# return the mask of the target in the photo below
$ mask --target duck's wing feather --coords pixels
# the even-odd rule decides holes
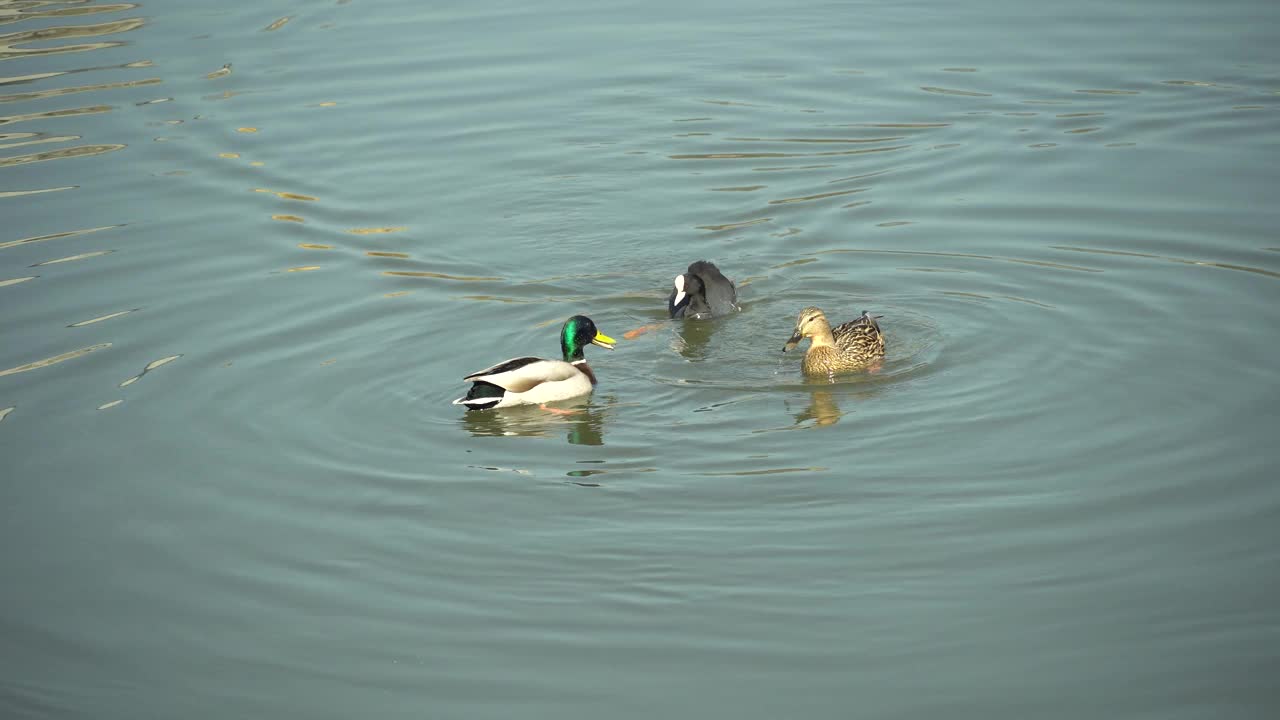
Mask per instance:
[[[698,276],[702,282],[707,306],[712,313],[719,315],[731,312],[736,308],[736,287],[734,283],[722,274],[718,267],[710,261],[701,260],[693,263],[689,266],[689,272]]]
[[[482,381],[501,387],[510,392],[521,393],[543,383],[566,380],[581,372],[571,364],[560,360],[551,360],[535,357],[521,357],[511,359],[466,376],[463,381]]]
[[[882,333],[876,320],[870,316],[864,316],[836,327],[832,330],[837,346],[843,349],[871,343],[883,346]]]
[[[469,374],[462,379],[465,381],[471,381],[479,379],[488,379],[486,376],[499,374],[515,370],[530,364],[543,361],[542,357],[526,356],[509,359],[478,371]]]

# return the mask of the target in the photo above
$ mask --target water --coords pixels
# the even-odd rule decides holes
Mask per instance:
[[[1280,349],[1280,241],[1276,236],[1280,15],[1273,3],[672,4],[398,2],[150,4],[0,2],[0,574],[0,707],[5,717],[886,717],[1272,717],[1278,642],[1275,353]],[[467,415],[447,402],[465,391],[461,375],[516,354],[555,354],[558,324],[582,311],[612,336],[655,325],[611,352],[586,350],[602,384],[566,417],[530,408]],[[780,353],[799,309],[812,303],[839,320],[880,313],[890,349],[883,370],[820,383],[801,378],[798,355]],[[739,282],[743,312],[707,324],[664,322],[670,279],[703,256]]]

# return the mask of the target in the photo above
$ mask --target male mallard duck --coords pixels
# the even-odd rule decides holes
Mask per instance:
[[[783,353],[791,350],[806,337],[811,338],[811,344],[805,354],[802,365],[803,372],[808,375],[830,375],[840,372],[863,368],[885,355],[884,338],[875,317],[864,311],[858,319],[843,324],[833,329],[822,311],[815,307],[807,307],[798,314],[794,334],[784,346]]]
[[[471,381],[473,385],[465,397],[454,400],[453,404],[466,405],[469,411],[525,404],[539,404],[567,399],[591,393],[597,379],[585,360],[583,350],[587,344],[593,344],[612,350],[615,343],[613,339],[599,332],[591,319],[577,314],[566,321],[561,332],[561,345],[563,360],[552,360],[535,357],[519,357],[500,363],[464,377],[464,381]]]
[[[694,319],[701,319],[728,314],[736,310],[736,290],[733,282],[726,278],[713,262],[701,260],[691,264],[686,273],[676,276],[673,282],[674,288],[669,298],[669,311],[672,318],[684,317]]]

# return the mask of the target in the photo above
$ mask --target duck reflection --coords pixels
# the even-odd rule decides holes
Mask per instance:
[[[584,403],[559,407],[560,412],[553,412],[533,406],[521,406],[466,413],[461,416],[460,421],[463,427],[474,436],[496,437],[500,436],[551,437],[564,433],[568,443],[574,445],[603,445],[604,426],[612,404],[611,397],[603,405]]]
[[[882,384],[864,380],[860,381],[833,383],[826,379],[807,378],[804,384],[812,388],[809,393],[808,403],[804,410],[793,415],[796,425],[801,426],[811,422],[810,427],[828,426],[837,424],[846,412],[841,409],[841,403],[855,403],[869,399],[880,392],[883,388]]]
[[[811,394],[809,403],[805,410],[794,416],[796,424],[799,425],[811,420],[815,426],[828,426],[838,423],[843,414],[831,390],[814,390]]]
[[[672,349],[684,357],[691,360],[701,360],[705,358],[714,332],[719,323],[714,321],[701,321],[697,322],[686,322],[676,330],[672,339]]]

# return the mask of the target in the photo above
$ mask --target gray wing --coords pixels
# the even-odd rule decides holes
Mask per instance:
[[[733,282],[723,275],[719,268],[713,263],[705,260],[695,262],[689,266],[689,272],[698,276],[703,285],[707,308],[712,315],[722,315],[734,312],[737,308],[736,299],[736,288]]]

